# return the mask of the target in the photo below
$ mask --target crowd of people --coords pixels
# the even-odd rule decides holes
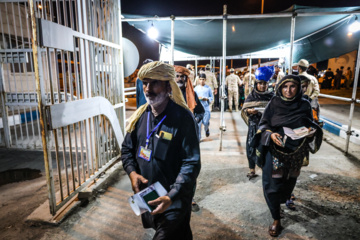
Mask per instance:
[[[349,89],[353,81],[353,75],[352,71],[350,67],[349,66],[345,72],[344,73],[344,68],[342,65],[340,68],[336,69],[335,74],[334,73],[331,68],[328,68],[325,72],[323,78],[324,78],[322,84],[321,83],[321,88],[326,89],[339,89],[343,86],[347,89]],[[340,84],[342,79],[344,79],[344,84]]]
[[[147,60],[138,72],[137,94],[143,95],[136,98],[138,108],[130,118],[126,130],[127,131],[121,150],[121,158],[124,168],[130,179],[133,191],[136,193],[159,181],[168,193],[164,196],[158,196],[146,203],[153,206],[153,210],[142,214],[143,227],[156,229],[154,239],[193,239],[190,226],[191,210],[196,211],[194,197],[196,186],[196,180],[201,170],[200,148],[202,125],[207,138],[210,134],[209,126],[212,107],[218,86],[216,77],[208,67],[196,77],[190,64],[185,67]],[[229,112],[233,110],[233,104],[237,113],[241,108],[241,116],[248,126],[246,150],[249,167],[248,179],[256,177],[256,165],[262,169],[263,194],[273,219],[268,231],[269,235],[274,237],[279,235],[282,229],[281,222],[282,217],[280,204],[284,203],[291,209],[295,209],[292,192],[302,167],[309,164],[309,152],[314,153],[320,148],[322,140],[322,130],[318,122],[319,105],[317,99],[319,92],[319,86],[316,78],[306,73],[309,63],[303,58],[296,65],[299,75],[285,75],[278,64],[273,67],[260,67],[254,72],[248,72],[242,77],[236,75],[234,69],[230,69],[230,73],[225,80],[227,88]],[[302,135],[293,138],[287,131],[299,131]]]

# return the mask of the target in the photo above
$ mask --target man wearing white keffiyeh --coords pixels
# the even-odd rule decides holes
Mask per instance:
[[[156,182],[160,183],[168,193],[146,203],[153,207],[152,213],[146,212],[141,215],[144,228],[152,228],[157,230],[153,239],[192,239],[192,234],[190,226],[191,206],[196,180],[200,170],[200,156],[199,141],[196,133],[194,116],[187,106],[181,91],[175,81],[175,71],[173,66],[160,62],[154,62],[143,65],[138,74],[139,79],[143,81],[143,88],[147,103],[140,107],[132,116],[127,127],[127,132],[121,150],[121,158],[124,169],[129,176],[133,190],[136,193]]]

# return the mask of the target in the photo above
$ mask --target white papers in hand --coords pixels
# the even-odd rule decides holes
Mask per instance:
[[[285,127],[283,127],[284,133],[293,140],[295,140],[303,138],[307,136],[311,135],[316,132],[316,129],[311,128],[307,128],[303,126],[303,127],[298,128],[294,129],[289,128]]]
[[[256,108],[255,106],[254,110],[258,110],[256,111],[263,113],[265,109],[266,108]]]
[[[150,212],[152,211],[151,206],[147,202],[155,199],[161,196],[166,196],[167,192],[163,186],[158,182],[156,182],[148,187],[130,197],[129,197],[128,201],[132,209],[137,216],[138,216],[143,213],[148,211]]]

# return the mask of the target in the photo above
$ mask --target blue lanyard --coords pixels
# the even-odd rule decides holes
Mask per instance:
[[[151,136],[158,128],[164,120],[166,118],[166,114],[162,119],[149,134],[149,126],[150,122],[149,124],[150,120],[149,122],[150,116],[150,111],[148,112],[147,123],[147,135],[146,144],[145,148],[147,149],[148,148],[149,140]]]

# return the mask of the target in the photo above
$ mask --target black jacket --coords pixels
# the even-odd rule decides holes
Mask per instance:
[[[162,184],[167,191],[173,203],[168,210],[173,209],[183,209],[190,208],[197,176],[200,171],[200,152],[199,143],[195,127],[195,122],[191,112],[170,101],[163,113],[156,117],[151,112],[150,105],[142,115],[138,121],[133,132],[126,134],[121,151],[121,159],[125,170],[129,175],[133,170],[149,180],[148,185],[150,185],[158,181]],[[138,156],[140,146],[145,147],[147,132],[147,120],[149,114],[150,132],[158,124],[165,115],[167,116],[159,127],[151,137],[148,148],[152,150],[152,155],[150,161],[146,161]],[[159,136],[161,131],[167,132],[172,135],[171,140],[168,140]],[[142,189],[148,186],[140,186]]]

